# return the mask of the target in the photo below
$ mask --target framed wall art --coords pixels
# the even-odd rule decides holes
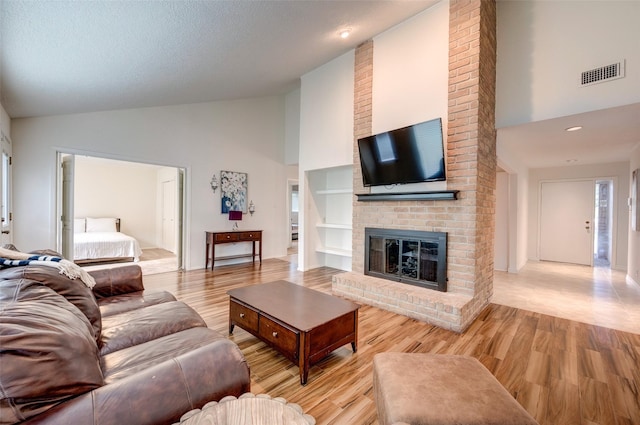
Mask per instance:
[[[247,200],[248,178],[247,173],[228,171],[220,171],[220,182],[222,202],[221,203],[221,213],[227,213],[230,211],[241,211],[246,214],[247,210]]]

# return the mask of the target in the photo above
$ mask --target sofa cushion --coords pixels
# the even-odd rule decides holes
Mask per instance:
[[[148,368],[218,340],[227,339],[214,330],[204,327],[195,327],[178,332],[144,343],[110,353],[101,357],[101,366],[106,385],[135,374]]]
[[[249,368],[238,346],[226,338],[210,341],[204,345],[181,354],[177,353],[170,359],[155,364],[151,357],[146,367],[142,367],[135,373],[130,373],[91,392],[74,398],[20,425],[80,424],[85,425],[147,425],[170,424],[178,421],[185,412],[201,407],[207,402],[219,400],[228,395],[238,396],[251,390]],[[208,331],[211,335],[216,332],[200,327],[201,335]]]
[[[121,349],[144,343],[170,334],[194,327],[206,327],[204,320],[190,307],[182,302],[174,301],[149,306],[141,309],[133,310],[103,318],[103,324],[100,354],[105,355]]]
[[[52,289],[32,280],[22,279],[0,280],[0,363],[2,371],[0,375],[0,424],[14,423],[39,413],[67,398],[87,392],[103,385],[103,377],[100,366],[98,351],[91,324],[81,311]]]
[[[101,329],[101,314],[96,300],[91,289],[86,286],[80,279],[71,279],[63,274],[59,273],[57,268],[50,267],[39,265],[29,265],[27,266],[6,268],[0,271],[0,279],[18,279],[22,278],[36,281],[50,288],[76,306],[87,318],[90,322],[93,328],[93,334],[95,341],[99,340]]]
[[[134,265],[94,270],[88,273],[94,278],[96,283],[92,290],[98,300],[115,296],[144,290],[144,286],[142,276],[142,271],[139,265]]]
[[[103,318],[109,316],[126,312],[166,302],[175,301],[177,300],[170,292],[158,290],[146,290],[100,299],[98,302],[101,314]]]

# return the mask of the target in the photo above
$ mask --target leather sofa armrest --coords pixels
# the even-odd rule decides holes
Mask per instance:
[[[97,270],[89,272],[95,280],[96,284],[93,288],[93,292],[97,299],[115,296],[144,290],[141,268],[137,265],[131,265],[120,267]]]
[[[250,391],[250,378],[248,366],[239,348],[230,340],[221,339],[157,365],[62,403],[55,407],[22,423],[21,425],[81,423],[85,425],[119,425],[126,424],[149,425],[176,423],[185,412],[201,407],[209,401],[217,401],[227,395],[239,396]]]

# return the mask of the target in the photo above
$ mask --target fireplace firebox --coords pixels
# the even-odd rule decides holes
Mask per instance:
[[[445,292],[447,288],[447,279],[446,275],[447,267],[447,232],[436,232],[390,229],[365,228],[365,274],[377,277]]]

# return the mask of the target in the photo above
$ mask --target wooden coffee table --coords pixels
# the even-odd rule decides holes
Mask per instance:
[[[277,281],[230,290],[226,293],[230,296],[229,325],[229,333],[233,333],[234,326],[238,325],[277,350],[290,360],[299,366],[301,385],[306,384],[310,366],[316,363],[341,346],[351,342],[353,352],[357,352],[358,304],[285,281]]]

